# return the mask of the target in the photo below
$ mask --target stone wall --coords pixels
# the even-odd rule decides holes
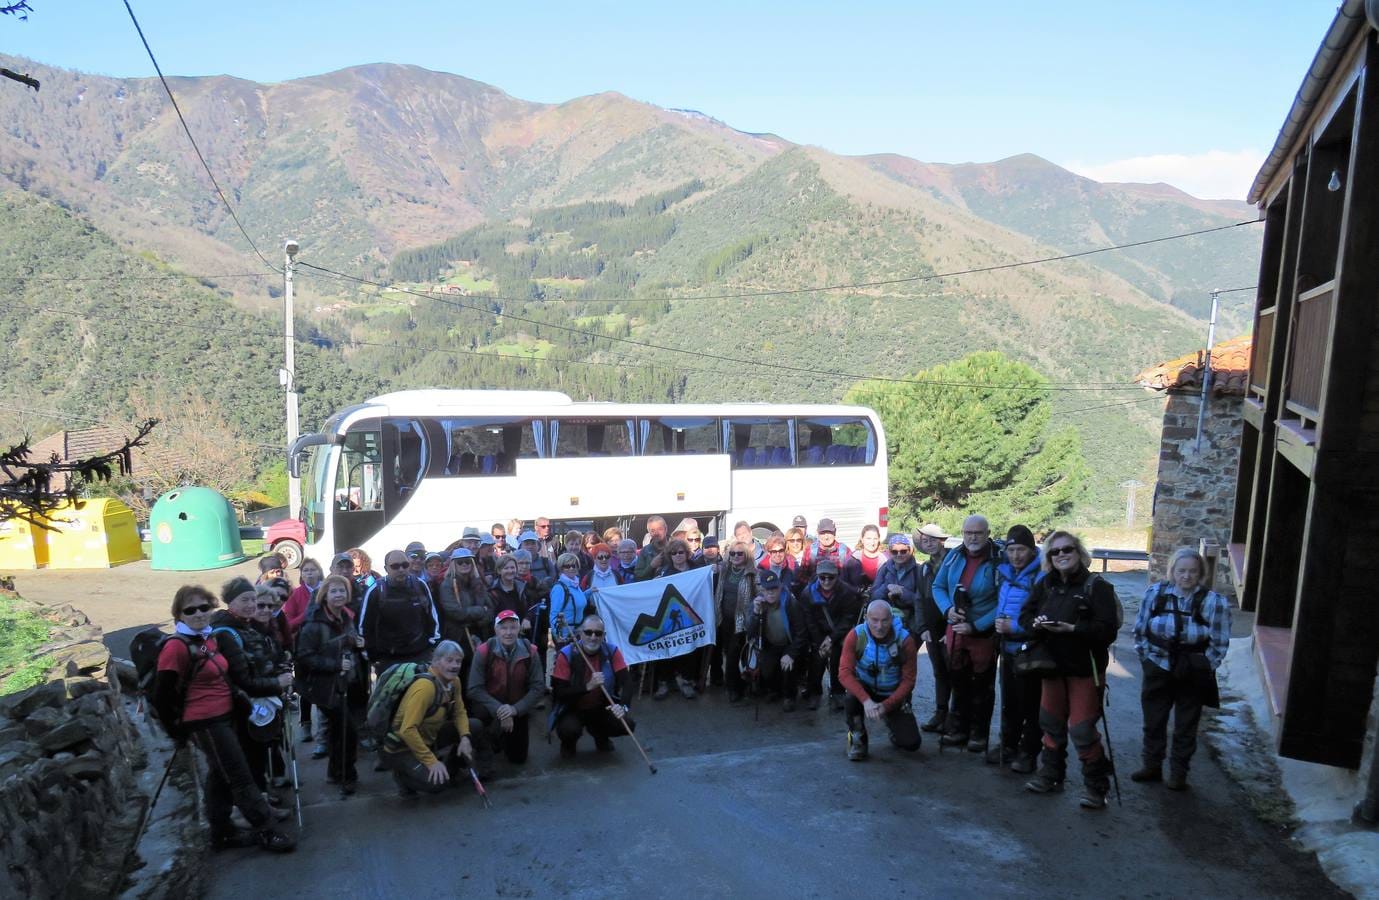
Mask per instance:
[[[105,649],[102,632],[79,611],[67,606],[54,608],[31,604],[6,591],[9,600],[48,619],[54,627],[53,639],[38,652],[53,656],[58,665],[46,683],[0,698],[0,883],[0,897],[49,898],[108,898],[124,891],[133,842],[148,803],[149,781],[163,774],[150,772],[148,748],[152,746],[130,718],[131,703]],[[170,891],[170,884],[187,884],[179,871],[165,872],[139,886],[138,896],[187,896],[185,890]],[[195,826],[195,806],[183,818]],[[161,800],[159,810],[171,804]]]
[[[1167,578],[1167,562],[1174,550],[1184,545],[1196,548],[1203,537],[1217,543],[1223,553],[1217,562],[1216,590],[1233,598],[1234,590],[1225,553],[1233,514],[1242,423],[1242,397],[1214,394],[1209,400],[1200,448],[1196,444],[1200,394],[1170,392],[1164,415],[1153,516],[1153,537],[1150,552],[1150,580]]]

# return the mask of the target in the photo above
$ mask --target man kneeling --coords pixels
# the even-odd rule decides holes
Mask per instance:
[[[848,759],[863,760],[867,754],[867,723],[884,719],[893,745],[905,751],[916,751],[920,747],[921,736],[911,708],[910,696],[915,685],[916,669],[916,645],[914,639],[893,614],[890,604],[883,600],[874,600],[867,606],[866,621],[847,633],[843,641],[838,678],[847,692],[844,709],[848,725]]]
[[[495,619],[496,635],[478,647],[470,675],[470,685],[467,695],[474,719],[480,721],[495,750],[502,750],[510,762],[520,765],[527,760],[529,740],[528,721],[530,709],[544,694],[544,675],[533,644],[519,635],[520,619],[516,612],[504,609]]]
[[[405,796],[419,792],[440,793],[458,770],[461,757],[472,758],[468,716],[464,706],[459,676],[464,660],[464,650],[456,642],[446,640],[437,644],[429,668],[413,681],[401,698],[380,752],[380,762],[392,772],[401,793]]]
[[[550,718],[559,738],[563,758],[574,757],[577,740],[586,729],[593,737],[597,748],[602,751],[613,750],[612,738],[635,728],[623,698],[627,696],[628,669],[619,648],[604,641],[604,623],[597,615],[591,614],[584,618],[572,642],[561,649],[553,663],[551,686],[555,704]],[[603,687],[611,695],[612,703],[605,697]]]

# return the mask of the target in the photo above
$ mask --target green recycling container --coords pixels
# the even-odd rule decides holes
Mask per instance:
[[[150,515],[151,568],[155,570],[190,571],[221,568],[237,564],[246,558],[240,537],[238,521],[231,503],[217,491],[202,487],[182,487],[166,493],[155,502]]]

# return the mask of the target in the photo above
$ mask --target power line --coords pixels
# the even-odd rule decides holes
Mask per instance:
[[[1116,383],[1116,387],[1094,387],[1086,384],[1076,387],[1047,384],[1043,386],[931,380],[851,373],[734,357],[728,355],[665,346],[635,339],[598,333],[517,315],[501,309],[496,311],[486,307],[447,299],[420,292],[393,288],[395,290],[454,307],[503,317],[533,325],[598,340],[620,343],[656,351],[674,353],[735,364],[798,373],[814,377],[827,377],[839,380],[856,381],[879,381],[893,383],[959,387],[973,387],[1041,391],[1123,390],[1134,388]],[[337,279],[380,287],[384,286],[372,280],[339,272],[299,260],[298,265]]]
[[[1115,245],[1044,257],[940,273],[908,276],[863,282],[834,284],[826,286],[771,289],[733,293],[684,295],[671,297],[631,297],[589,302],[658,302],[669,303],[678,301],[743,299],[874,288],[1005,270],[1084,257],[1107,252],[1125,250],[1175,240],[1214,233],[1240,227],[1258,224],[1264,220],[1254,219]],[[530,299],[483,294],[483,298],[527,303]],[[407,289],[378,285],[388,290],[416,293]],[[1254,288],[1237,288],[1230,291],[1249,290]],[[298,263],[313,268],[320,268],[307,263]],[[579,298],[568,298],[577,302]]]
[[[248,273],[199,274],[191,273],[170,273],[151,275],[114,274],[106,276],[69,276],[41,273],[21,274],[0,274],[0,280],[24,281],[47,280],[62,282],[97,282],[106,283],[132,281],[173,280],[177,279],[200,280],[235,278],[249,278],[258,279],[269,277],[269,273]]]
[[[190,129],[171,89],[132,9],[129,0],[124,0],[124,4],[137,32],[173,107],[185,133],[223,205],[253,251],[267,268],[275,272],[281,272],[261,252],[241,222],[238,216],[226,197],[200,149]]]

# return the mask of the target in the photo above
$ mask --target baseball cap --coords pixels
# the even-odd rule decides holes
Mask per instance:
[[[792,521],[792,527],[807,528],[807,520],[805,516],[801,515],[795,515]]]
[[[509,620],[520,621],[520,618],[516,612],[512,610],[503,610],[496,615],[494,622],[495,628],[504,621]]]
[[[539,542],[539,538],[534,531],[528,530],[521,533],[518,539],[519,544],[529,541],[535,542]]]
[[[490,534],[482,534],[480,537],[480,546],[495,546],[497,542],[495,538]]]
[[[887,537],[887,546],[898,544],[908,547],[912,546],[911,538],[906,534],[900,533],[893,533]]]
[[[434,552],[428,552],[425,557],[425,561],[429,563],[432,559],[438,559],[443,560],[447,557],[442,553],[433,551]]]
[[[834,521],[830,518],[820,519],[816,527],[816,531],[821,533],[824,532],[832,533],[836,534],[837,530]]]
[[[702,548],[706,549],[713,547],[719,547],[719,542],[717,536],[713,535],[708,535],[703,538],[702,544]]]
[[[835,562],[830,559],[824,559],[817,564],[816,571],[817,574],[831,574],[836,575],[838,572],[838,568]]]
[[[761,589],[779,589],[781,585],[779,576],[774,572],[766,571],[761,573],[758,579],[758,584]]]
[[[353,565],[353,560],[347,552],[341,552],[332,559],[332,567],[342,561],[349,562]]]
[[[450,560],[469,559],[473,559],[474,555],[472,551],[466,548],[457,548],[450,553]]]
[[[946,540],[949,536],[942,527],[934,523],[927,523],[918,530],[918,533],[934,539]]]
[[[413,541],[406,546],[405,554],[411,558],[416,558],[425,554],[425,547],[423,542],[417,541]]]

